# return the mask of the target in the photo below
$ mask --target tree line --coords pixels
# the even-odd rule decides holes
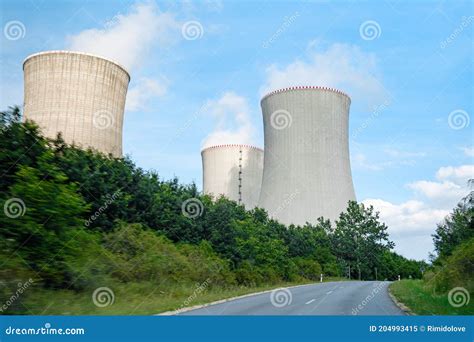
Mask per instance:
[[[461,287],[465,289],[470,293],[474,293],[474,191],[471,190],[469,194],[463,198],[447,217],[437,225],[436,231],[433,235],[434,249],[434,253],[431,257],[432,265],[423,278],[425,285],[436,293],[445,293],[456,287]],[[474,185],[474,180],[470,178],[469,183],[470,186]]]
[[[371,207],[352,201],[334,224],[322,217],[302,226],[284,225],[270,218],[264,209],[247,210],[241,205],[222,197],[215,199],[200,193],[195,184],[181,184],[178,179],[164,180],[155,171],[146,171],[138,167],[128,158],[115,158],[65,144],[60,135],[54,140],[44,138],[34,122],[22,122],[20,108],[14,107],[0,113],[0,191],[4,214],[0,215],[0,257],[2,264],[0,275],[6,285],[0,292],[5,297],[18,280],[33,275],[37,287],[79,291],[94,286],[106,277],[122,282],[155,281],[175,283],[182,281],[202,281],[209,278],[221,286],[250,286],[288,281],[318,280],[321,275],[366,280],[394,280],[398,278],[420,278],[427,264],[422,261],[409,260],[393,252],[394,243],[390,241],[386,225],[379,220],[379,214]]]

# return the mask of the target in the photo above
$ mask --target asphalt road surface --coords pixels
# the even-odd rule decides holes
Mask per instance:
[[[278,289],[265,293],[251,296],[180,313],[180,315],[404,315],[403,311],[396,306],[388,295],[388,288],[389,282],[371,281],[364,282],[360,281],[347,281],[343,282],[335,282],[319,283],[285,289]]]

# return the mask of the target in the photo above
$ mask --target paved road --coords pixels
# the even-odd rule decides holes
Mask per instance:
[[[388,294],[388,288],[389,282],[375,282],[348,281],[344,282],[337,282],[319,283],[286,289],[278,289],[271,292],[238,299],[182,313],[179,315],[400,315],[404,314],[392,301]]]

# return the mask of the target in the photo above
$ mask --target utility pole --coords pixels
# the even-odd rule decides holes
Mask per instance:
[[[377,281],[377,267],[375,267],[375,277],[376,279],[375,280]]]
[[[350,265],[348,266],[349,268],[348,276],[350,277],[348,277],[350,281],[351,277],[351,269]]]

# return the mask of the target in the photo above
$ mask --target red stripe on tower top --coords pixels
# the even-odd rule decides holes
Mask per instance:
[[[201,152],[202,153],[207,150],[212,149],[218,148],[235,147],[242,147],[251,149],[255,149],[263,152],[264,150],[261,148],[255,146],[243,144],[223,144],[221,145],[215,145],[204,148]]]
[[[289,87],[275,90],[271,92],[270,92],[263,96],[261,101],[270,96],[276,94],[288,91],[297,90],[306,90],[310,89],[317,90],[321,90],[334,92],[345,96],[349,98],[350,102],[352,100],[351,99],[349,95],[344,92],[334,88],[321,86],[292,86],[294,87]]]

